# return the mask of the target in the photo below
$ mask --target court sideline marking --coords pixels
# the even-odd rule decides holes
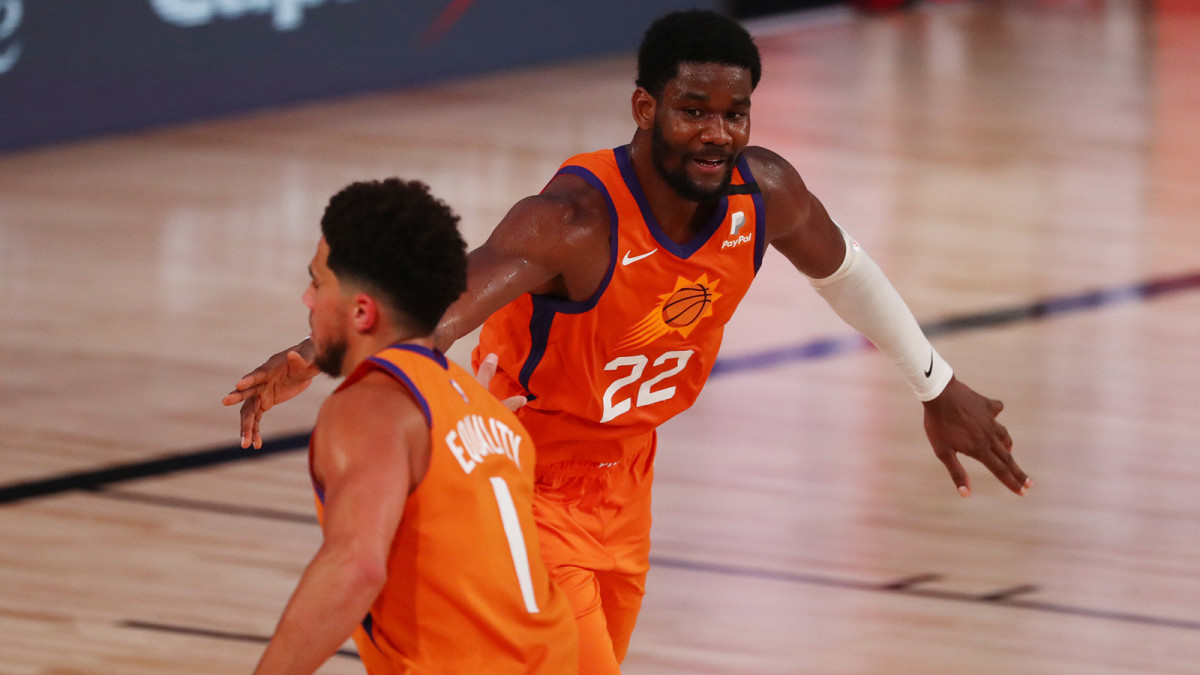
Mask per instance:
[[[1085,617],[1127,623],[1200,631],[1200,621],[1107,610],[1034,600],[1020,597],[1041,590],[1035,584],[1023,584],[978,594],[934,588],[927,585],[946,579],[945,574],[923,573],[882,583],[829,576],[704,562],[666,556],[650,555],[651,568],[662,567],[725,576],[756,579],[794,584],[891,593],[936,599],[989,604],[1056,614]],[[242,507],[219,502],[144,494],[100,487],[91,492],[97,497],[151,504],[166,507],[245,517],[251,517],[313,525],[319,524],[315,516],[282,510]],[[126,621],[126,624],[147,622]],[[189,630],[178,626],[179,631]]]
[[[100,470],[75,473],[0,487],[0,505],[80,490],[103,496],[170,507],[212,511],[238,516],[258,517],[312,523],[311,517],[288,512],[113,490],[107,486],[117,483],[239,461],[262,458],[307,447],[308,433],[300,433],[265,441],[261,450],[249,451],[233,445],[116,466]],[[749,578],[967,602],[1119,622],[1200,631],[1200,622],[1039,601],[1018,597],[1038,590],[1037,585],[1027,584],[977,595],[924,586],[943,578],[940,574],[926,573],[882,584],[834,577],[709,563],[652,555],[651,566],[744,578]],[[1200,287],[1200,271],[1126,285],[1062,296],[1019,306],[949,318],[922,325],[930,337],[1036,320],[1128,302],[1139,302]],[[860,334],[812,341],[795,347],[767,350],[718,360],[711,376],[717,377],[749,370],[759,370],[797,361],[804,361],[873,348]],[[226,640],[265,642],[267,637],[130,619],[118,624],[127,628],[170,632]],[[338,656],[357,658],[357,653],[340,649]]]
[[[113,466],[103,469],[62,474],[52,477],[0,486],[0,506],[34,498],[45,497],[76,490],[95,490],[107,485],[234,462],[254,460],[307,447],[309,433],[299,433],[264,441],[262,448],[255,451],[242,449],[238,444]],[[931,337],[1044,319],[1131,302],[1142,302],[1168,295],[1200,288],[1200,271],[1152,279],[1147,281],[1049,298],[1023,305],[948,318],[921,324],[927,335]],[[760,370],[795,362],[826,358],[845,353],[875,349],[866,338],[856,333],[852,335],[821,339],[790,347],[763,350],[744,355],[718,358],[710,377],[720,377],[744,371]]]
[[[886,593],[925,598],[990,605],[1124,623],[1200,631],[1200,621],[1092,608],[1020,597],[1041,590],[1036,584],[1023,584],[982,593],[970,593],[932,587],[928,585],[947,579],[946,575],[935,573],[922,573],[891,581],[877,582],[814,574],[704,562],[666,556],[650,555],[651,568],[668,568],[729,577],[755,579],[800,585]],[[246,517],[255,517],[316,525],[315,518],[306,514],[264,509],[243,509],[218,502],[143,495],[136,493],[99,488],[94,493],[99,497],[143,502],[170,508],[179,508]],[[221,632],[133,620],[120,623],[124,627],[153,629],[213,636]]]

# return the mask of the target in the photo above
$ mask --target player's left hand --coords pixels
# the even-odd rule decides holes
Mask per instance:
[[[478,383],[486,389],[489,388],[489,384],[497,369],[498,359],[497,354],[491,353],[486,355],[480,364],[475,376]],[[514,412],[526,404],[528,400],[525,396],[514,396],[504,399],[502,402],[510,411]]]
[[[974,458],[983,464],[1006,486],[1015,493],[1023,495],[1032,482],[1012,458],[1012,439],[1007,430],[996,418],[1004,407],[1002,402],[982,396],[953,377],[939,397],[925,403],[924,427],[935,454],[947,468],[961,495],[965,497],[971,495],[970,479],[956,456],[961,454]]]
[[[244,376],[235,384],[235,388],[222,399],[222,405],[230,406],[242,403],[240,413],[241,447],[260,449],[262,445],[261,422],[264,413],[275,405],[287,401],[305,390],[320,370],[312,363],[314,352],[311,339],[307,338],[297,345],[271,356],[266,362]]]

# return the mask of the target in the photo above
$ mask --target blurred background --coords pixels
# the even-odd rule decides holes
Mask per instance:
[[[263,451],[237,448],[237,413],[218,404],[240,375],[308,333],[301,299],[325,201],[350,181],[396,175],[424,180],[460,213],[467,243],[478,246],[515,201],[540,189],[567,156],[629,142],[635,47],[650,20],[674,8],[709,7],[742,18],[762,49],[765,75],[754,97],[753,141],[788,158],[838,221],[877,259],[963,381],[1006,404],[1004,419],[1035,489],[1015,498],[973,464],[974,496],[962,501],[923,437],[920,406],[890,365],[837,319],[779,255],[770,254],[732,323],[705,395],[660,432],[649,592],[625,667],[626,673],[1200,673],[1200,420],[1194,411],[1200,371],[1200,3],[1190,0],[860,0],[853,2],[586,0],[0,0],[0,675],[249,673],[319,539],[303,450],[329,378],[265,418]],[[362,673],[350,644],[321,673]],[[463,339],[449,353],[464,363],[475,339]]]
[[[81,3],[70,0],[0,0],[0,150],[22,147],[340,95],[423,84],[480,73],[634,49],[650,20],[667,11],[695,7],[722,9],[740,17],[834,6],[836,0],[740,0],[726,4],[719,1],[655,0],[600,3],[572,0],[545,2],[537,0],[459,0],[411,2],[380,0],[115,0],[103,3]],[[900,6],[900,2],[866,0],[862,7]]]

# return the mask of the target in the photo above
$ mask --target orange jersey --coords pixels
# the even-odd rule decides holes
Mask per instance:
[[[354,637],[368,673],[535,673],[553,675],[575,672],[578,651],[575,619],[561,591],[551,583],[541,559],[532,510],[534,449],[528,433],[514,416],[465,371],[436,352],[411,344],[389,347],[363,362],[338,389],[347,388],[377,368],[393,376],[414,397],[429,423],[432,445],[428,471],[407,500],[388,558],[386,583]],[[319,517],[323,518],[323,489],[314,479]]]
[[[631,163],[627,146],[572,157],[557,172],[578,176],[605,196],[611,218],[610,257],[606,277],[591,298],[579,303],[525,293],[493,315],[484,323],[474,360],[494,351],[500,362],[491,390],[499,396],[527,395],[531,401],[517,413],[537,442],[539,464],[574,461],[616,462],[627,453],[623,441],[643,436],[693,404],[713,367],[725,325],[749,287],[761,263],[765,242],[763,200],[744,158],[739,158],[726,196],[722,197],[711,220],[687,243],[677,244],[662,231],[647,203]]]

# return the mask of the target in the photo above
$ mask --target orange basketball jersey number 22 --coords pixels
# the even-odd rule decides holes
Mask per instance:
[[[600,422],[608,422],[629,411],[635,406],[640,407],[668,400],[675,396],[676,390],[674,386],[655,387],[684,369],[693,354],[691,350],[666,352],[654,359],[651,376],[640,384],[635,395],[631,395],[618,399],[621,394],[621,390],[640,381],[644,372],[650,363],[650,358],[641,354],[617,357],[605,365],[604,371],[613,371],[629,367],[630,373],[614,381],[606,390],[603,396],[603,415]],[[666,370],[657,370],[665,364]]]

